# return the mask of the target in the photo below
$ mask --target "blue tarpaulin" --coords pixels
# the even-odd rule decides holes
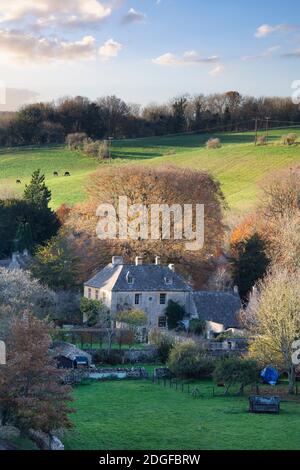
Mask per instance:
[[[274,367],[270,366],[268,366],[260,374],[263,379],[265,383],[267,383],[271,385],[276,385],[280,376],[278,372]]]

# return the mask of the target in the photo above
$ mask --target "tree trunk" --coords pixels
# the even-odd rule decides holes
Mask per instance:
[[[289,381],[288,389],[288,393],[290,394],[294,394],[295,392],[295,368],[293,364],[290,364],[289,370],[288,373],[288,383]]]

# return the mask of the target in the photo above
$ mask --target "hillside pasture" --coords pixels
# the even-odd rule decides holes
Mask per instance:
[[[235,212],[239,212],[251,209],[258,199],[260,194],[260,183],[276,170],[293,166],[300,163],[300,129],[284,129],[270,131],[269,144],[265,146],[254,146],[254,133],[237,133],[194,134],[113,141],[113,165],[122,165],[128,163],[135,163],[145,165],[160,165],[164,163],[210,171],[220,182],[230,208]],[[1,148],[0,153],[0,198],[3,191],[21,194],[33,171],[39,167],[45,174],[47,183],[52,192],[52,205],[55,209],[62,203],[71,204],[85,200],[85,188],[90,174],[99,168],[109,165],[109,162],[100,162],[79,152],[70,151],[63,147],[49,147],[43,148],[27,147],[14,149]],[[279,145],[281,136],[290,132],[294,132],[299,136],[296,145],[290,146]],[[220,139],[222,147],[218,149],[206,149],[206,141],[213,136]],[[67,170],[71,173],[70,177],[62,176]],[[56,171],[60,173],[58,177],[52,174]],[[17,179],[21,180],[21,184],[16,184]]]

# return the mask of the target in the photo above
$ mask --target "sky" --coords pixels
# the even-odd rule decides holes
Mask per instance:
[[[288,96],[292,95],[292,83],[300,78],[300,1],[293,0],[196,0],[0,0],[0,88],[6,89],[5,100],[0,90],[0,110],[12,109],[27,101],[50,101],[65,96],[82,95],[94,99],[100,96],[114,94],[132,103],[163,102],[183,93],[204,94],[235,90],[248,95]]]

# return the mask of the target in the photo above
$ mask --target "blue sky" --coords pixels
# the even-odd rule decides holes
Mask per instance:
[[[106,94],[115,94],[129,101],[144,103],[153,101],[160,102],[182,93],[213,93],[234,89],[246,94],[290,96],[292,81],[300,79],[300,2],[295,0],[254,0],[250,2],[245,0],[69,0],[0,0],[0,61],[1,79],[9,88],[31,90],[40,94],[38,99],[55,99],[61,96],[81,94],[93,98]]]

